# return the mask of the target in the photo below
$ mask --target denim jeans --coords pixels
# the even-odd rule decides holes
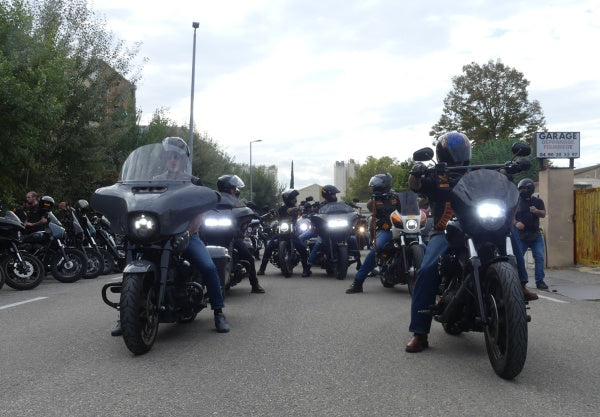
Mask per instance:
[[[376,238],[376,243],[365,258],[359,271],[356,273],[355,280],[360,283],[364,282],[368,274],[374,269],[376,261],[376,255],[375,248],[381,250],[386,244],[392,240],[392,232],[389,230],[378,230]]]
[[[514,240],[518,240],[522,249],[523,257],[528,248],[531,249],[535,264],[535,279],[536,283],[543,281],[545,277],[544,266],[544,251],[545,247],[544,243],[544,239],[541,233],[538,233],[537,238],[532,242],[526,242],[518,237]]]
[[[438,269],[438,258],[445,253],[448,248],[448,244],[444,234],[438,234],[431,237],[426,247],[424,258],[420,268],[417,273],[417,279],[412,297],[411,312],[411,320],[409,328],[410,332],[424,334],[429,334],[432,320],[432,316],[425,314],[419,313],[420,310],[426,310],[435,303],[436,294],[439,286],[440,280]]]
[[[514,226],[511,237],[511,243],[513,247],[513,251],[516,259],[519,278],[522,283],[528,283],[528,274],[526,269],[523,250],[521,241],[518,234],[518,229]]]
[[[197,233],[190,236],[188,246],[184,252],[184,257],[190,261],[193,266],[200,270],[204,279],[212,309],[219,309],[224,307],[224,303],[218,271],[206,247],[199,237]]]

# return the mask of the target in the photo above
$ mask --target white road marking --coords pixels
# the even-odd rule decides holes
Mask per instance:
[[[41,300],[49,298],[47,297],[38,297],[32,299],[19,302],[2,306],[0,306],[0,310],[6,309],[20,305],[24,304]]]
[[[567,301],[561,300],[545,296],[538,293],[538,297],[544,299],[551,301],[557,302],[560,303],[570,303]]]

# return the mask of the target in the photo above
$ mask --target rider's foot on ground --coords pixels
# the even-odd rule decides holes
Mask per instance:
[[[363,291],[363,284],[357,281],[353,281],[353,282],[350,287],[346,291],[347,294],[358,293],[362,293]]]
[[[406,346],[405,349],[406,352],[415,353],[420,352],[428,348],[428,334],[422,334],[414,333],[412,338]]]
[[[226,333],[230,331],[230,327],[224,314],[224,313],[221,312],[214,315],[215,325],[217,332],[222,333]]]
[[[122,331],[120,319],[119,321],[118,319],[115,325],[111,331],[111,336],[116,336],[114,337],[121,336],[122,336]]]
[[[549,288],[547,284],[542,280],[537,282],[536,281],[536,286],[538,289],[547,290]]]
[[[265,293],[264,287],[263,289],[259,284],[258,284],[252,286],[251,293]]]

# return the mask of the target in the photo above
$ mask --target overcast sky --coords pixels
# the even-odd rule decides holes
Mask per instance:
[[[404,162],[418,148],[432,144],[429,132],[442,113],[443,100],[452,88],[452,77],[461,75],[463,66],[474,62],[481,65],[496,59],[521,72],[529,82],[529,100],[539,100],[550,131],[581,131],[581,158],[575,160],[576,168],[600,163],[600,75],[596,42],[600,39],[600,2],[593,0],[498,1],[476,0],[454,1],[348,0],[89,0],[90,7],[107,20],[107,29],[127,43],[142,42],[138,59],[146,58],[136,96],[144,124],[157,108],[167,108],[169,117],[179,124],[189,126],[194,21],[201,23],[196,32],[196,66],[194,117],[195,130],[209,134],[236,162],[249,163],[249,141],[263,140],[252,145],[252,165],[278,165],[280,183],[289,184],[290,164],[294,160],[295,187],[332,183],[334,161],[353,159],[362,164],[368,156],[390,156]],[[556,165],[568,167],[568,160],[555,160]]]

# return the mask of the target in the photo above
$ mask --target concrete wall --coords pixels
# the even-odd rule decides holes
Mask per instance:
[[[546,207],[546,218],[540,220],[540,224],[543,229],[546,242],[547,253],[546,266],[553,267],[573,266],[574,262],[574,227],[573,220],[574,210],[573,187],[574,176],[572,168],[550,168],[539,172],[539,193]]]

